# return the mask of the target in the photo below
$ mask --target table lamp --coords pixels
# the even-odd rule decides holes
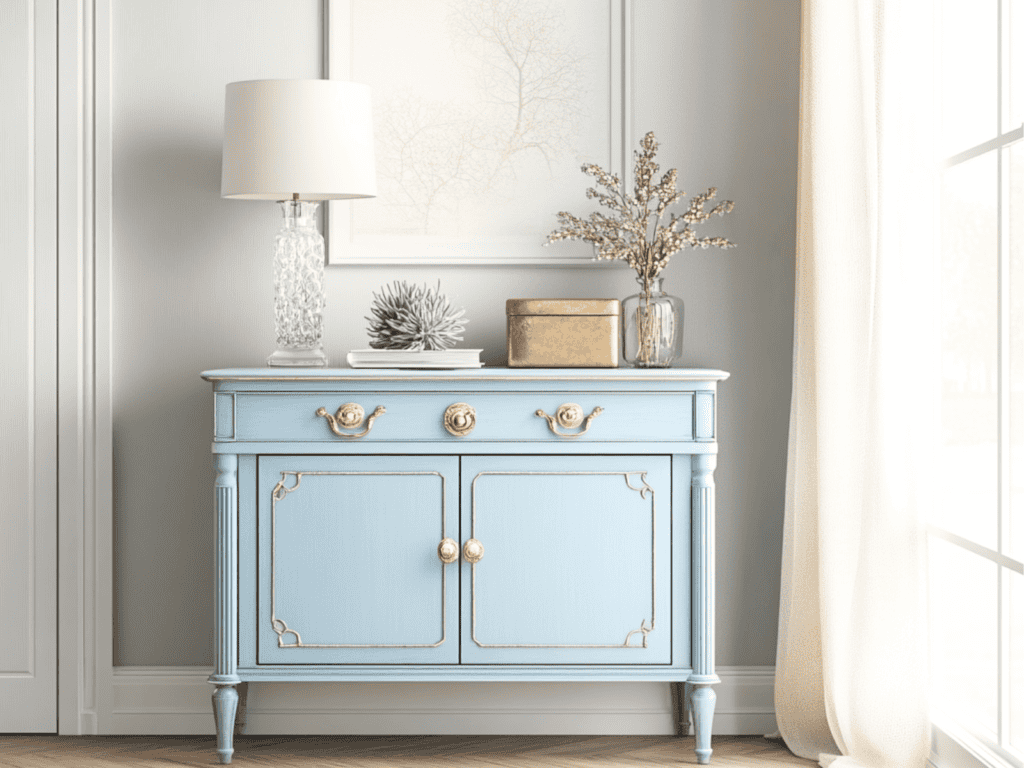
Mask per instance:
[[[269,366],[325,366],[328,362],[322,346],[324,297],[324,241],[316,226],[315,215],[321,200],[375,197],[376,191],[370,93],[368,86],[345,81],[325,80],[257,80],[229,83],[226,88],[221,196],[226,198],[279,201],[285,222],[276,236],[274,260],[277,350],[266,360]]]

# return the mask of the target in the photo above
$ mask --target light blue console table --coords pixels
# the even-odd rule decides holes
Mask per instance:
[[[714,469],[716,465],[716,386],[728,373],[693,369],[494,369],[465,370],[235,369],[204,372],[214,388],[215,491],[217,520],[214,702],[219,760],[230,763],[238,684],[250,681],[572,681],[653,680],[683,683],[684,723],[692,713],[698,762],[709,763],[714,702]]]

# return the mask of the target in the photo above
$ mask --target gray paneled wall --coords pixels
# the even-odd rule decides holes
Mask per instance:
[[[270,246],[280,218],[275,205],[219,199],[220,147],[224,83],[235,80],[271,77],[319,77],[321,54],[319,0],[178,0],[168,3],[121,0],[113,5],[113,152],[115,665],[207,665],[211,663],[212,593],[211,396],[198,371],[214,367],[260,365],[273,344]],[[713,184],[737,204],[733,215],[713,222],[715,229],[741,245],[733,250],[679,253],[666,271],[666,289],[686,300],[685,364],[728,369],[733,377],[722,385],[718,481],[718,664],[767,666],[774,663],[792,344],[799,23],[799,0],[634,0],[633,134],[655,130],[662,145],[662,168],[678,167],[681,186],[693,193]],[[485,348],[485,360],[500,364],[504,354],[504,299],[531,296],[626,296],[636,290],[625,266],[613,269],[443,268],[327,268],[326,352],[338,363],[351,348],[365,347],[364,319],[372,291],[388,280],[440,281],[471,319],[465,344]]]

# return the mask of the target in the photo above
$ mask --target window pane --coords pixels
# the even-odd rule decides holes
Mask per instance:
[[[949,156],[993,138],[997,133],[997,65],[998,20],[996,0],[942,0],[942,37],[941,44],[943,96],[941,146],[945,156]]]
[[[1010,649],[1009,655],[1010,707],[1010,744],[1019,752],[1024,753],[1024,576],[1009,571]]]
[[[1009,450],[1010,497],[1008,515],[1008,555],[1024,561],[1024,143],[1018,143],[1010,148],[1010,204],[1008,217],[1010,245],[1009,282],[1010,304],[1009,373],[1010,377]]]
[[[994,739],[996,734],[997,688],[997,567],[994,563],[932,536],[930,548],[930,633],[932,664],[933,697],[938,708],[975,733]]]
[[[943,488],[931,522],[993,549],[997,548],[998,491],[997,437],[998,433],[997,302],[998,269],[996,201],[997,188],[997,152],[991,152],[944,171],[942,186],[942,226],[941,301],[942,323],[942,434],[941,477],[949,479]]]

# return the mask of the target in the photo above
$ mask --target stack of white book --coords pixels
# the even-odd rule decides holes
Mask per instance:
[[[479,358],[482,349],[454,349],[431,351],[363,349],[349,352],[346,359],[351,368],[429,368],[434,369],[479,368],[483,366]]]

